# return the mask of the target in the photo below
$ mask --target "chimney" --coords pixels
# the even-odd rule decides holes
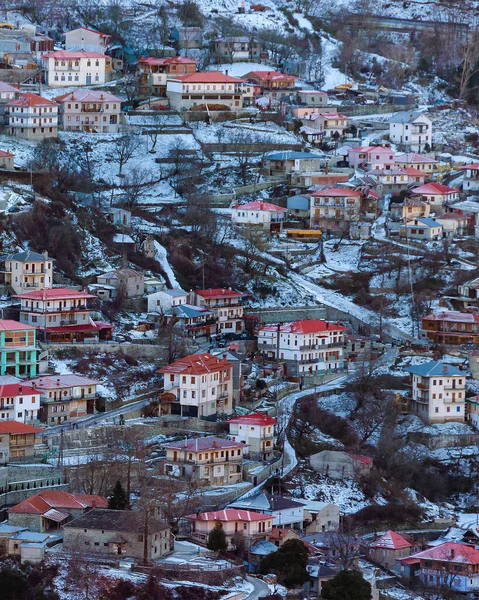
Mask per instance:
[[[448,372],[448,365],[444,365],[443,367],[443,371],[446,375]]]
[[[217,443],[215,439],[212,443],[212,447],[215,448],[217,448]]]
[[[451,549],[450,555],[452,559],[453,558],[455,557],[455,553],[454,549]]]
[[[45,250],[43,253],[44,258],[47,260],[48,258],[48,251]]]
[[[23,390],[22,385],[19,385],[19,386],[18,390],[20,395],[24,394],[23,393]]]
[[[229,72],[227,68],[225,71],[225,75],[228,76]]]
[[[410,121],[412,121],[414,117],[414,115],[412,114],[410,114]]]

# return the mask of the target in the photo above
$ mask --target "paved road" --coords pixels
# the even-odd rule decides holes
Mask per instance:
[[[252,584],[255,589],[243,600],[258,600],[259,598],[263,598],[271,594],[270,593],[269,586],[263,581],[259,579],[248,576],[246,578],[248,582]]]

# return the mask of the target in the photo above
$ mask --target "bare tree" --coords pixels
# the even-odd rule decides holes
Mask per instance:
[[[119,165],[119,175],[122,175],[123,167],[135,154],[137,150],[139,150],[141,144],[139,136],[133,133],[129,133],[120,137],[116,142],[113,153]]]

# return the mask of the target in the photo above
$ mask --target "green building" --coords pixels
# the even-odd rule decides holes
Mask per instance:
[[[30,325],[25,324],[12,320],[0,320],[0,376],[9,375],[20,377],[35,377],[38,372],[38,355],[39,351],[36,344],[36,328]]]

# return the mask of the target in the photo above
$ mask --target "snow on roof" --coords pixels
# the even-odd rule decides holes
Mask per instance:
[[[432,182],[418,187],[413,189],[412,193],[417,195],[418,194],[441,195],[452,193],[459,193],[459,190],[457,188],[453,188],[438,183]]]
[[[176,361],[171,364],[164,367],[159,370],[160,373],[172,373],[198,375],[217,372],[222,370],[231,368],[232,364],[225,360],[207,353],[199,354],[190,355]]]
[[[461,170],[479,170],[479,163],[473,163],[469,164],[463,165],[458,168]]]
[[[245,510],[229,509],[225,509],[220,511],[207,512],[196,514],[188,515],[186,519],[205,521],[217,521],[226,522],[237,521],[250,522],[268,520],[272,519],[271,515],[263,514]]]
[[[399,534],[391,530],[389,530],[376,541],[373,545],[374,548],[379,548],[392,549],[396,550],[413,547],[404,537]]]
[[[333,323],[317,319],[309,319],[305,320],[301,320],[280,325],[269,325],[260,328],[260,331],[273,331],[277,332],[278,330],[282,333],[305,334],[318,333],[326,331],[345,331],[347,328],[337,323]]]
[[[301,152],[289,150],[284,151],[274,152],[269,152],[264,155],[267,160],[278,160],[282,161],[287,160],[297,160],[320,159],[324,159],[325,154]]]
[[[442,361],[431,361],[423,364],[408,366],[405,370],[413,374],[416,374],[424,377],[441,376],[465,376],[464,372],[453,366],[447,364]]]
[[[62,388],[67,388],[81,386],[87,386],[100,385],[101,381],[92,379],[74,374],[66,374],[64,375],[46,375],[25,381],[25,384],[34,388],[41,390],[48,390]]]
[[[354,152],[363,153],[367,153],[372,152],[381,153],[394,154],[394,151],[389,148],[387,148],[383,146],[362,146],[358,147],[353,147],[349,148],[349,153]]]
[[[48,257],[43,254],[39,253],[29,250],[25,251],[10,254],[5,257],[5,260],[12,260],[20,262],[43,262],[47,260],[53,261],[53,259]]]
[[[446,542],[435,547],[415,554],[410,557],[412,559],[430,559],[442,562],[447,562],[479,565],[479,551],[473,546],[461,543],[453,542]]]
[[[127,234],[121,233],[119,233],[114,235],[113,239],[113,243],[126,244],[135,244],[135,242],[132,237]]]
[[[138,60],[139,65],[140,64],[144,63],[152,65],[156,65],[160,66],[168,64],[196,64],[195,60],[191,58],[179,56],[163,58],[150,57],[142,58]]]
[[[277,551],[278,549],[276,545],[266,540],[259,540],[251,546],[250,550],[251,554],[262,556],[266,556],[273,553]]]
[[[120,269],[112,270],[97,276],[99,278],[114,279],[120,279],[124,277],[129,278],[135,278],[143,276],[140,272],[130,268],[122,268]]]
[[[187,450],[189,452],[202,452],[217,449],[230,449],[245,447],[246,445],[240,442],[235,442],[228,439],[221,438],[214,436],[208,436],[210,437],[197,438],[181,440],[176,442],[169,442],[160,445],[164,448],[183,450]]]
[[[258,70],[256,71],[251,71],[243,76],[244,78],[255,77],[260,80],[265,82],[273,80],[277,80],[286,79],[291,81],[295,81],[299,78],[296,76],[285,74],[278,71],[271,70],[269,71],[262,71]]]
[[[24,323],[16,322],[18,321],[3,319],[5,320],[0,320],[0,331],[18,331],[35,330],[35,327]]]
[[[15,87],[5,82],[0,82],[0,92],[10,92],[21,93],[21,91],[19,87]]]
[[[319,191],[312,193],[312,196],[317,197],[360,197],[360,191],[344,188],[326,188]]]
[[[475,314],[467,313],[463,313],[456,311],[442,311],[437,313],[431,314],[423,318],[423,320],[430,321],[446,321],[453,322],[470,323],[479,322],[479,315]]]
[[[322,112],[320,113],[313,113],[309,115],[305,115],[305,116],[301,118],[304,120],[309,120],[314,121],[321,118],[322,119],[326,120],[335,119],[347,120],[348,118],[347,116],[341,113],[330,113]]]
[[[287,208],[281,207],[277,205],[270,203],[266,202],[259,200],[261,201],[254,201],[244,204],[238,204],[232,207],[234,209],[249,210],[253,211],[276,212],[287,212]]]
[[[396,162],[411,164],[430,164],[428,163],[436,164],[439,162],[433,158],[429,157],[416,153],[403,153],[405,154],[396,155]]]
[[[18,98],[7,103],[6,106],[18,106],[22,107],[43,106],[56,106],[56,103],[52,101],[30,92],[28,92],[23,94]]]
[[[236,423],[252,425],[259,425],[264,426],[277,425],[278,421],[265,413],[252,413],[239,417],[235,417],[226,421],[228,423]]]

